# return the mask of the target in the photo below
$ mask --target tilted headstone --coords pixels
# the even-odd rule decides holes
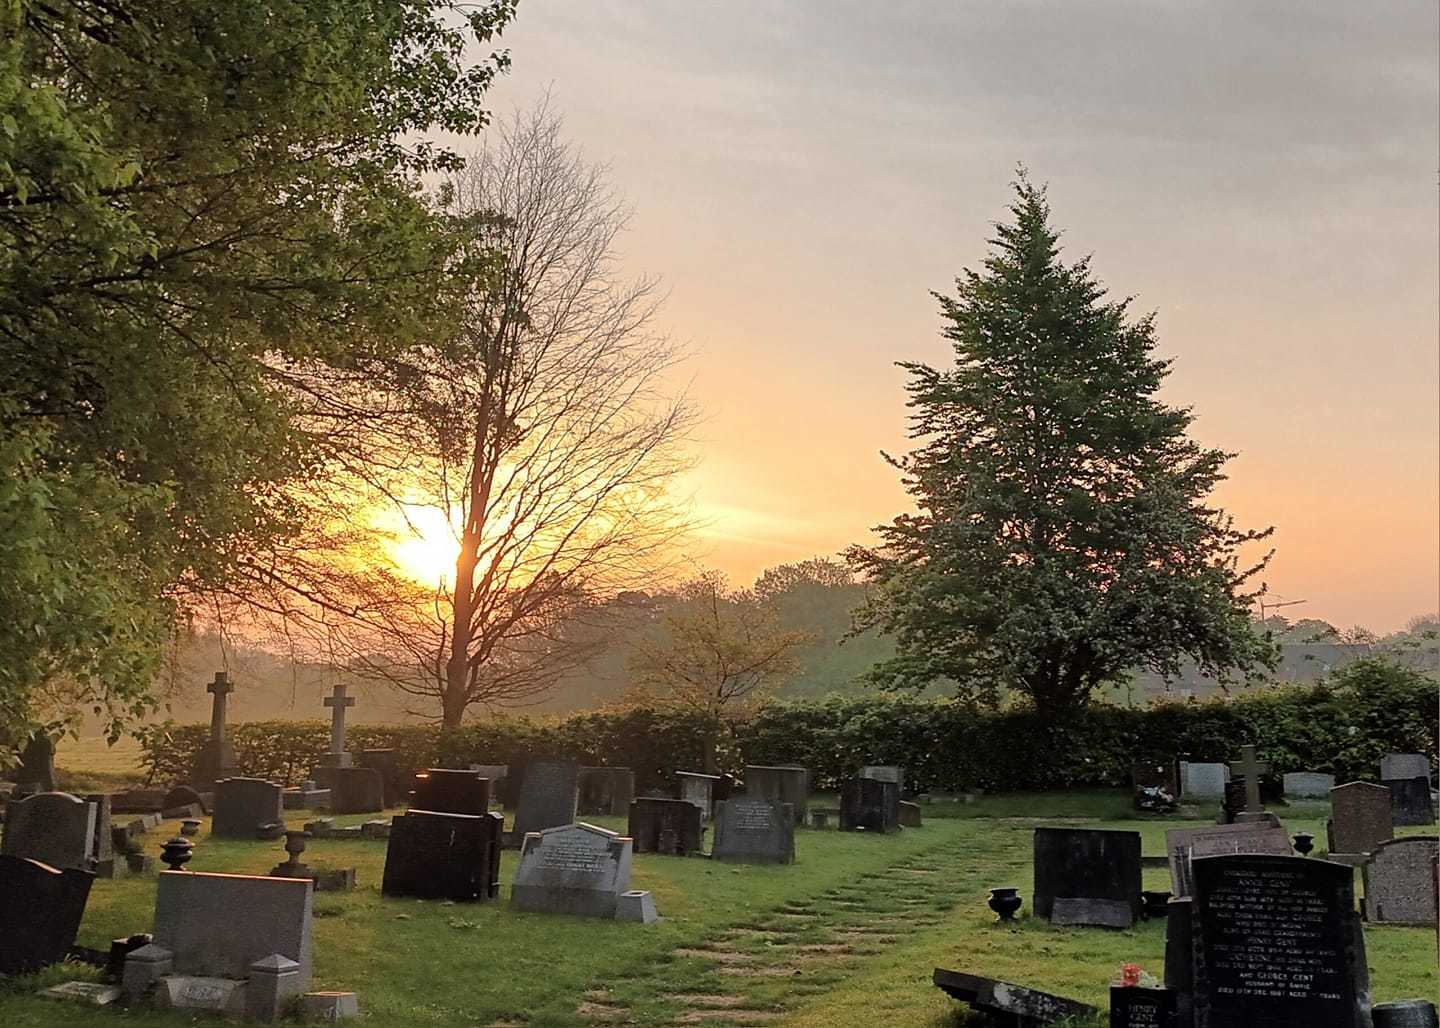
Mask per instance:
[[[1099,1014],[1097,1009],[1083,1003],[1004,981],[935,967],[932,978],[933,983],[948,995],[991,1015],[997,1023],[1025,1028],[1042,1028],[1062,1020],[1079,1019],[1087,1022]]]
[[[1283,775],[1283,785],[1285,797],[1293,799],[1328,799],[1330,792],[1335,786],[1335,775],[1316,772],[1292,772]]]
[[[923,824],[923,814],[920,804],[902,800],[899,805],[899,818],[901,826],[908,828],[920,828]]]
[[[719,776],[692,772],[676,772],[680,798],[695,805],[701,812],[702,823],[706,823],[711,819],[715,798],[715,786],[720,780]]]
[[[580,768],[578,810],[579,814],[619,815],[628,813],[634,794],[634,772],[627,768],[595,767]]]
[[[322,765],[338,768],[347,768],[353,765],[353,757],[344,749],[346,710],[357,702],[355,698],[348,696],[348,687],[342,683],[335,683],[331,696],[323,698],[322,705],[331,709],[331,727],[329,751],[322,757]]]
[[[1180,762],[1181,796],[1187,800],[1218,800],[1223,799],[1226,784],[1229,780],[1229,769],[1225,764],[1216,762]]]
[[[500,845],[504,817],[498,813],[470,814],[438,813],[412,810],[391,820],[381,891],[383,895],[467,902],[495,899],[499,893]]]
[[[574,761],[533,761],[527,765],[514,820],[514,831],[518,840],[529,834],[572,824],[575,820],[577,811],[579,767]]]
[[[415,773],[409,806],[413,810],[481,816],[488,814],[491,796],[491,782],[477,771],[471,770],[433,768]]]
[[[1290,836],[1282,826],[1263,824],[1221,825],[1169,830],[1166,834],[1166,845],[1174,898],[1183,899],[1193,896],[1193,880],[1191,868],[1193,858],[1241,854],[1292,855]]]
[[[207,691],[213,696],[211,729],[210,735],[198,755],[191,777],[192,784],[207,787],[227,777],[234,777],[238,766],[233,748],[228,738],[226,725],[227,697],[234,689],[227,672],[216,672],[213,682],[207,686]]]
[[[528,833],[524,838],[511,893],[511,907],[520,911],[567,914],[611,918],[615,917],[619,895],[629,890],[633,856],[631,839],[592,825],[579,823]]]
[[[631,802],[629,809],[628,834],[633,841],[635,853],[653,853],[684,856],[700,852],[703,847],[703,832],[701,812],[695,805],[685,800],[660,798],[640,798]]]
[[[745,863],[764,863],[787,864],[795,861],[794,824],[793,814],[788,804],[746,795],[719,802],[716,806],[712,850],[712,859]]]
[[[1415,778],[1430,778],[1432,771],[1430,760],[1425,754],[1417,753],[1397,754],[1392,752],[1381,759],[1379,778],[1383,780],[1401,780]]]
[[[1390,790],[1383,786],[1365,782],[1353,782],[1331,789],[1332,816],[1329,822],[1328,851],[1333,854],[1357,855],[1370,853],[1382,843],[1393,839],[1392,799]]]
[[[1363,936],[1354,906],[1353,871],[1349,866],[1298,857],[1239,855],[1195,859],[1193,867],[1196,889],[1191,922],[1194,1028],[1266,1028],[1285,1024],[1312,1028],[1369,1028],[1369,986]]]
[[[863,831],[882,834],[897,832],[900,827],[900,812],[899,783],[892,780],[859,777],[847,780],[841,784],[839,826],[841,831]]]
[[[74,868],[58,869],[40,862],[0,853],[0,976],[25,974],[62,961],[75,942],[94,876],[88,872]]]
[[[13,801],[7,805],[4,836],[0,843],[0,854],[34,860],[58,869],[75,868],[89,871],[96,852],[97,805],[67,793],[46,792]]]
[[[1411,836],[1379,844],[1362,867],[1364,890],[1363,908],[1366,920],[1372,923],[1429,926],[1437,925],[1437,886],[1436,863],[1440,858],[1440,836]]]
[[[281,786],[262,779],[243,777],[232,777],[216,783],[212,830],[212,834],[217,837],[253,839],[261,827],[283,822],[283,791]]]
[[[1386,779],[1381,782],[1391,792],[1393,824],[1397,826],[1426,826],[1435,824],[1436,815],[1429,777],[1416,777],[1405,779]]]
[[[1033,905],[1034,914],[1055,924],[1129,928],[1141,913],[1141,838],[1138,832],[1058,828],[1038,828],[1034,830],[1033,849],[1034,882]]]
[[[809,772],[805,768],[792,765],[777,766],[751,765],[746,767],[745,782],[746,796],[755,799],[765,799],[790,805],[795,825],[804,825],[808,819]]]

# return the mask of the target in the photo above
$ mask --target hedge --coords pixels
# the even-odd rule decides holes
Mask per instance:
[[[1351,664],[1316,686],[1277,686],[1226,699],[1164,703],[1136,710],[1097,704],[1062,724],[1047,723],[1028,712],[982,712],[952,700],[931,700],[883,695],[771,704],[738,725],[720,750],[721,765],[739,773],[745,764],[796,763],[810,768],[815,788],[831,789],[862,764],[899,764],[906,769],[907,782],[920,790],[1036,791],[1128,785],[1131,766],[1187,753],[1192,760],[1233,760],[1241,743],[1254,742],[1276,773],[1305,770],[1333,773],[1341,781],[1376,778],[1380,757],[1389,752],[1423,752],[1435,761],[1440,704],[1434,679],[1379,660]],[[559,758],[634,769],[639,789],[670,788],[674,771],[701,767],[706,722],[696,717],[651,710],[578,714],[564,719],[503,718],[444,732],[434,726],[352,726],[347,733],[348,749],[393,748],[401,768],[510,763],[522,758]],[[307,776],[329,744],[328,722],[239,723],[229,728],[241,772],[293,784]],[[152,781],[184,780],[208,732],[208,726],[166,724],[141,733]]]

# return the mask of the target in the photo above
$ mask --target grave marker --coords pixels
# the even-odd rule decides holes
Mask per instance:
[[[216,783],[212,832],[215,837],[254,839],[259,830],[267,826],[281,823],[283,832],[283,791],[280,786],[262,779],[245,777],[231,777]]]
[[[839,827],[841,831],[863,831],[881,834],[893,833],[900,830],[900,809],[899,782],[892,780],[861,777],[847,780],[841,784]]]
[[[716,807],[712,859],[748,863],[793,863],[795,859],[793,814],[788,804],[746,796],[720,801]]]
[[[585,814],[617,815],[627,813],[634,795],[634,774],[629,768],[595,767],[584,767],[579,771],[579,790],[578,813]]]
[[[1316,772],[1294,772],[1283,775],[1283,785],[1284,793],[1287,798],[1304,799],[1328,799],[1330,792],[1335,786],[1335,775]]]
[[[1218,800],[1224,797],[1225,784],[1229,779],[1229,769],[1225,764],[1213,762],[1192,762],[1184,761],[1180,763],[1181,795],[1188,800]]]
[[[1141,910],[1141,838],[1138,832],[1085,829],[1036,828],[1033,840],[1034,889],[1033,907],[1035,915],[1056,924],[1130,928],[1138,918]]]
[[[1390,753],[1381,759],[1379,776],[1381,780],[1399,780],[1415,778],[1430,778],[1432,769],[1429,758],[1423,753],[1410,753],[1404,754]]]
[[[488,814],[491,796],[491,782],[478,771],[453,769],[431,768],[414,774],[410,805],[413,810],[481,816]]]
[[[213,695],[211,728],[210,735],[197,757],[191,777],[192,784],[208,787],[222,779],[235,776],[237,763],[233,749],[228,739],[226,725],[227,697],[235,689],[226,672],[218,671],[206,691]]]
[[[331,696],[323,698],[322,705],[331,709],[330,751],[321,759],[325,766],[337,768],[347,768],[352,766],[352,756],[344,750],[346,710],[356,703],[355,697],[348,697],[348,688],[345,684],[337,682],[333,687]]]
[[[804,825],[808,817],[809,772],[805,768],[793,765],[779,766],[750,765],[746,767],[745,788],[747,797],[769,800],[790,805],[795,825]]]
[[[498,812],[473,815],[412,810],[391,820],[381,891],[383,895],[466,902],[492,900],[499,896],[500,845],[504,819]]]
[[[629,809],[628,835],[633,840],[635,853],[655,853],[684,856],[700,852],[703,847],[703,831],[701,813],[695,805],[685,800],[658,798],[640,798],[631,802]]]
[[[577,823],[525,835],[511,894],[511,907],[523,911],[613,918],[616,913],[619,894],[629,891],[632,860],[632,840],[592,825]]]
[[[1385,842],[1376,847],[1362,868],[1364,887],[1364,916],[1370,923],[1424,926],[1434,927],[1438,924],[1436,861],[1440,859],[1440,837],[1412,836]]]
[[[1411,826],[1434,825],[1436,818],[1429,777],[1415,777],[1404,779],[1386,779],[1381,781],[1391,792],[1393,824],[1397,826]]]
[[[12,801],[7,805],[4,835],[0,845],[0,854],[34,860],[57,869],[74,868],[90,871],[97,847],[97,805],[67,793],[47,792]]]
[[[577,811],[579,766],[574,761],[534,761],[527,765],[519,796],[514,822],[514,832],[518,840],[529,834],[572,824],[575,820]]]
[[[719,776],[692,772],[675,772],[679,785],[679,797],[699,808],[701,812],[702,824],[710,821],[715,800],[715,786],[720,780]]]
[[[1166,834],[1167,857],[1171,873],[1173,898],[1184,899],[1193,896],[1193,880],[1191,868],[1193,858],[1241,854],[1292,855],[1291,842],[1286,830],[1279,825],[1257,824],[1233,824],[1169,830]]]
[[[1393,838],[1392,800],[1390,790],[1383,786],[1362,782],[1353,782],[1331,789],[1332,816],[1328,824],[1328,850],[1333,855],[1361,855],[1370,853],[1380,844]]]
[[[88,872],[76,869],[58,869],[30,859],[0,853],[0,976],[30,973],[62,961],[75,942],[94,876]]]

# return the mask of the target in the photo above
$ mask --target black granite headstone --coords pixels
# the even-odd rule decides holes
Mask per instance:
[[[371,767],[333,767],[330,786],[331,792],[330,811],[337,815],[381,812],[384,808],[384,783],[382,773]]]
[[[412,810],[393,818],[388,842],[381,890],[383,895],[446,900],[461,902],[490,900],[499,896],[500,841],[504,817],[497,813],[470,815]]]
[[[1369,987],[1362,932],[1355,904],[1352,867],[1301,857],[1236,855],[1194,859],[1192,866],[1196,889],[1193,908],[1192,946],[1194,1028],[1272,1028],[1301,1024],[1309,1028],[1370,1028]]]
[[[682,856],[700,852],[703,846],[702,810],[687,800],[656,798],[641,798],[631,802],[629,809],[628,835],[633,839],[633,853],[657,853]]]
[[[999,980],[935,967],[932,978],[934,984],[952,998],[965,1002],[986,1013],[1008,1028],[1044,1028],[1062,1019],[1073,1018],[1089,1020],[1099,1013],[1095,1008],[1079,1002]]]
[[[1034,886],[1034,915],[1058,924],[1129,928],[1139,917],[1142,909],[1141,882],[1141,836],[1136,832],[1083,829],[1041,828],[1034,831],[1033,852]]]
[[[866,778],[853,778],[842,782],[840,798],[839,829],[843,831],[863,831],[883,834],[900,830],[900,787],[898,782]]]
[[[1110,1028],[1174,1028],[1176,1012],[1176,994],[1168,988],[1112,987],[1110,993]]]
[[[364,749],[354,755],[358,766],[377,770],[381,775],[384,807],[389,808],[397,806],[406,800],[407,776],[401,773],[394,749]]]
[[[1373,1009],[1374,1028],[1440,1028],[1440,1021],[1435,1004],[1428,1000],[1420,999],[1409,999],[1377,1004]]]
[[[1172,897],[1167,908],[1165,943],[1164,984],[1176,997],[1175,1028],[1193,1028],[1193,943],[1192,934],[1193,898],[1176,899]]]
[[[1429,779],[1422,778],[1390,779],[1382,782],[1391,792],[1393,825],[1400,826],[1434,825],[1436,818]]]
[[[491,783],[476,771],[433,768],[415,773],[409,807],[413,810],[481,816],[488,813],[491,793]]]
[[[29,973],[62,961],[75,941],[94,877],[90,872],[72,868],[59,870],[33,860],[0,854],[0,976]]]

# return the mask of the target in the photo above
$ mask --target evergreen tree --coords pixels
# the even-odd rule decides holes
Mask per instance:
[[[962,696],[994,703],[1005,689],[1024,694],[1044,713],[1057,716],[1086,705],[1096,687],[1136,666],[1174,675],[1186,656],[1216,675],[1270,663],[1273,646],[1251,630],[1246,584],[1270,559],[1242,566],[1237,551],[1272,531],[1243,531],[1208,499],[1232,453],[1203,448],[1185,435],[1194,417],[1156,398],[1172,362],[1156,358],[1153,317],[1130,318],[1127,301],[1108,302],[1085,261],[1062,263],[1043,189],[1031,185],[1021,174],[1009,224],[1000,224],[982,271],[965,270],[951,298],[936,293],[956,359],[949,370],[908,362],[913,452],[889,461],[900,471],[918,509],[878,528],[880,546],[852,548],[849,559],[875,584],[856,626],[879,628],[896,636],[897,655],[875,666],[871,678],[885,687],[920,687],[941,677],[955,681]]]

